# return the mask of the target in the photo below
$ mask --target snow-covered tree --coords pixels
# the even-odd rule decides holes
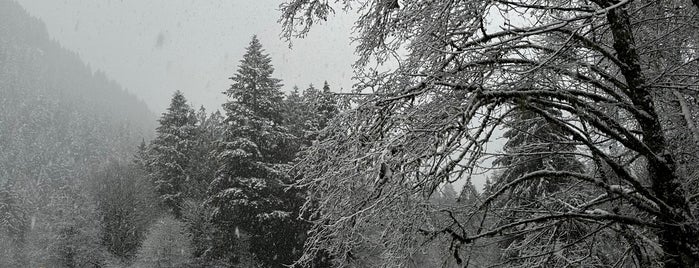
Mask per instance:
[[[109,253],[122,260],[131,260],[135,255],[145,235],[147,227],[154,218],[158,201],[152,189],[152,184],[148,181],[145,173],[134,164],[122,164],[115,162],[111,162],[105,165],[91,176],[94,196],[100,221],[100,237],[101,243]]]
[[[187,230],[185,224],[170,216],[166,216],[157,220],[148,230],[147,234],[136,256],[135,267],[190,267],[187,265],[190,261],[192,252],[191,238],[187,235]]]
[[[515,108],[506,122],[507,131],[502,136],[507,139],[503,149],[504,152],[493,161],[493,165],[502,168],[499,176],[495,178],[496,187],[502,187],[529,173],[543,170],[580,172],[584,172],[583,164],[576,158],[576,151],[575,144],[569,142],[569,135],[558,126],[550,123],[535,112],[524,108]],[[520,202],[529,203],[536,202],[544,195],[558,191],[568,183],[570,178],[541,178],[520,184],[508,190],[509,202]],[[548,111],[552,114],[561,113],[558,111]],[[552,110],[542,106],[541,109]]]
[[[318,125],[319,129],[325,128],[329,123],[339,112],[340,108],[337,96],[335,96],[331,90],[330,86],[327,81],[325,81],[320,94],[316,110],[318,111],[320,118]]]
[[[141,143],[137,146],[136,151],[136,152],[133,157],[133,162],[136,166],[144,171],[146,171],[149,160],[148,149],[148,145],[145,141],[145,139],[142,139]]]
[[[531,213],[520,213],[522,209],[537,210],[557,210],[562,200],[573,203],[581,197],[589,199],[590,192],[575,185],[574,178],[563,175],[558,175],[530,180],[508,188],[509,184],[530,173],[541,171],[563,171],[585,174],[585,168],[578,158],[575,144],[571,143],[567,133],[557,125],[552,124],[532,110],[522,107],[515,107],[505,119],[506,132],[502,136],[507,139],[502,152],[493,162],[494,166],[499,169],[494,179],[495,190],[506,189],[503,198],[498,199],[493,206],[493,211],[499,216],[493,218],[501,225],[510,224],[519,220],[539,216]],[[522,245],[526,243],[537,251],[544,251],[546,246],[555,247],[556,243],[566,244],[581,238],[580,234],[585,232],[585,223],[576,219],[562,221],[553,239],[535,239],[546,236],[546,232],[529,231],[519,227],[520,234],[500,242],[505,255],[504,260],[510,260],[511,267],[517,264],[524,266],[531,264],[530,260],[523,258],[521,262],[515,259],[537,254]],[[547,257],[547,265],[559,266],[557,258]],[[560,112],[547,107],[538,107],[551,113],[560,116]],[[576,250],[574,246],[569,246],[567,250]],[[566,256],[574,255],[567,251]]]
[[[305,137],[305,126],[307,115],[308,108],[304,101],[303,96],[298,87],[299,86],[294,86],[292,90],[286,97],[284,100],[285,118],[285,123],[288,127],[291,133],[295,136],[301,138]]]
[[[218,110],[208,115],[203,106],[196,112],[197,124],[195,143],[189,157],[191,163],[187,172],[191,174],[190,179],[186,184],[185,198],[195,200],[199,202],[203,201],[206,197],[206,192],[211,181],[214,178],[218,168],[217,158],[214,152],[216,147],[217,141],[223,134],[223,117]]]
[[[317,89],[311,84],[300,94],[297,86],[285,99],[286,115],[286,123],[294,135],[298,137],[303,145],[308,146],[311,142],[317,138],[320,131],[326,127],[331,119],[339,112],[339,108],[338,99],[330,89],[329,83],[325,82],[322,91]]]
[[[279,79],[274,78],[270,57],[265,54],[257,37],[253,37],[236,73],[232,78],[233,83],[230,89],[226,91],[229,101],[223,105],[226,114],[224,121],[225,129],[217,151],[220,166],[217,176],[210,185],[208,203],[213,209],[212,221],[220,232],[214,244],[218,257],[226,258],[233,263],[240,261],[241,252],[235,252],[244,241],[241,236],[249,236],[250,249],[258,260],[267,265],[275,267],[293,262],[301,248],[299,232],[304,226],[296,220],[299,202],[298,192],[293,190],[285,191],[286,185],[291,182],[287,172],[290,163],[295,155],[296,139],[283,124],[283,96]]]
[[[411,252],[419,237],[445,237],[452,242],[444,247],[462,266],[469,252],[458,249],[492,237],[508,238],[529,231],[547,235],[554,247],[539,247],[542,243],[521,244],[527,255],[514,257],[530,266],[631,266],[696,267],[699,259],[699,227],[696,187],[685,187],[697,182],[675,155],[662,110],[668,90],[675,90],[685,100],[695,98],[699,85],[696,48],[699,6],[695,0],[629,1],[600,0],[586,1],[382,1],[340,1],[288,0],[281,5],[285,37],[305,36],[314,22],[325,20],[335,10],[356,8],[357,51],[358,95],[364,95],[363,102],[334,122],[332,139],[317,143],[307,154],[303,184],[309,187],[308,210],[319,217],[306,253],[323,246],[335,256],[346,256],[354,244],[364,239],[361,229],[387,211],[395,211],[386,226],[403,226],[411,236],[382,236],[378,243],[386,245],[384,265],[399,265]],[[455,218],[453,226],[429,226],[429,218],[420,217],[433,209],[422,202],[446,181],[471,178],[497,136],[512,109],[527,109],[565,133],[560,143],[578,146],[578,154],[594,173],[548,168],[528,171],[505,185],[496,188],[473,208],[455,208],[449,212],[462,212],[475,217]],[[575,196],[565,192],[568,188],[552,188],[556,205],[547,210],[519,206],[522,216],[505,225],[492,224],[494,205],[520,186],[545,180],[545,185],[554,186],[561,177],[596,194]],[[587,231],[572,242],[581,252],[563,251],[573,246],[558,243],[564,235],[556,230],[571,219],[586,222]],[[682,123],[691,131],[696,119],[690,111]],[[659,61],[657,55],[682,55],[675,61]],[[390,71],[371,68],[376,63],[390,62]],[[474,233],[463,227],[474,223],[481,226]],[[571,152],[551,150],[562,158]],[[613,254],[604,253],[603,247],[615,250]],[[523,20],[511,19],[521,14],[528,18]],[[391,176],[380,176],[387,169]]]
[[[150,145],[148,168],[151,178],[155,185],[155,189],[163,205],[172,212],[175,217],[180,218],[181,206],[186,194],[186,185],[193,175],[189,173],[192,164],[190,158],[196,148],[197,128],[197,120],[193,110],[189,105],[181,92],[177,90],[173,96],[170,105],[159,120],[160,125],[156,130],[157,135]]]
[[[0,75],[0,163],[0,188],[9,187],[0,191],[0,233],[3,245],[12,244],[12,250],[0,249],[0,267],[90,267],[102,265],[106,251],[101,244],[101,219],[91,186],[94,181],[90,174],[108,159],[127,160],[133,154],[133,146],[143,137],[150,138],[155,117],[145,104],[99,71],[84,64],[76,53],[67,50],[50,37],[43,22],[31,15],[16,1],[0,1]]]

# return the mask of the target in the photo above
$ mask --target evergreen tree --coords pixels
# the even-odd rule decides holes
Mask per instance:
[[[246,262],[240,249],[247,248],[245,240],[249,241],[249,247],[253,257],[269,266],[276,267],[293,262],[300,250],[303,242],[300,235],[303,224],[295,221],[301,199],[296,191],[285,191],[285,185],[291,182],[287,174],[288,167],[295,154],[295,138],[283,124],[282,118],[283,108],[283,97],[280,80],[272,77],[273,69],[269,55],[265,54],[258,39],[253,37],[236,74],[232,77],[233,83],[230,89],[226,91],[229,101],[223,105],[226,115],[224,122],[225,129],[218,150],[218,160],[221,166],[216,178],[210,185],[208,204],[213,207],[212,221],[219,231],[215,244],[216,257],[223,258],[232,263]]]
[[[190,155],[190,164],[188,174],[192,175],[186,186],[186,197],[199,202],[203,201],[206,197],[206,191],[211,181],[215,176],[218,165],[215,156],[212,152],[215,149],[216,141],[222,134],[223,118],[218,110],[208,116],[203,106],[196,112],[197,124],[197,128],[195,141],[195,145]]]
[[[306,146],[310,145],[310,140],[308,139],[309,133],[307,125],[310,125],[309,116],[311,113],[311,108],[306,101],[303,93],[300,93],[298,86],[294,86],[292,91],[287,95],[284,101],[285,117],[284,123],[288,128],[291,134],[292,134],[298,139],[298,146]]]
[[[210,262],[211,260],[208,255],[216,230],[210,221],[211,207],[207,206],[204,202],[207,197],[207,190],[212,179],[215,178],[218,167],[218,163],[215,151],[217,144],[217,140],[223,135],[223,118],[219,110],[207,115],[206,111],[202,106],[197,113],[198,129],[198,133],[196,141],[196,147],[191,156],[190,160],[192,164],[190,167],[193,177],[187,185],[187,193],[182,214],[182,219],[186,226],[192,241],[192,253],[194,260],[191,264],[195,267],[217,266],[218,264]]]
[[[328,123],[339,111],[337,100],[330,89],[329,84],[325,81],[322,91],[315,88],[312,84],[300,95],[296,86],[286,99],[287,123],[293,134],[298,137],[303,145],[310,146],[312,141],[316,139],[320,131],[326,127]]]
[[[325,81],[320,96],[317,108],[320,117],[319,124],[319,129],[325,128],[333,117],[339,113],[339,105],[336,97],[331,90],[329,85],[327,81]]]
[[[494,178],[493,185],[488,185],[486,191],[495,191],[523,176],[540,170],[557,171],[584,172],[584,166],[574,155],[576,150],[575,145],[568,142],[570,140],[561,128],[548,122],[547,120],[531,110],[517,106],[508,121],[508,129],[503,136],[508,139],[504,146],[504,154],[494,160],[493,165],[503,168]],[[572,185],[567,177],[543,177],[526,181],[511,188],[495,204],[496,208],[501,211],[502,218],[500,224],[508,224],[526,217],[521,212],[523,208],[534,211],[538,209],[546,211],[560,209],[561,203],[556,200],[575,199],[576,194],[585,194],[585,190]],[[523,231],[522,234],[502,241],[500,245],[503,250],[505,259],[516,258],[532,254],[521,250],[523,243],[547,245],[552,242],[539,238],[548,236],[537,232],[529,233]],[[576,220],[568,220],[561,223],[558,229],[559,234],[554,234],[558,241],[568,243],[578,240],[585,229],[585,224]],[[573,194],[558,198],[553,195],[562,193],[564,188],[569,188]],[[560,115],[560,112],[549,108],[542,108],[553,114]],[[526,262],[513,262],[512,265],[526,265]],[[573,251],[576,249],[567,249]]]
[[[136,152],[133,157],[133,162],[136,166],[137,167],[144,171],[147,171],[148,159],[149,155],[148,154],[148,146],[144,139],[142,139],[142,140],[138,147],[137,148]]]
[[[508,121],[509,128],[502,136],[507,139],[503,149],[505,154],[494,160],[493,165],[505,168],[495,180],[496,187],[509,183],[526,174],[540,170],[583,172],[583,166],[572,153],[576,151],[575,145],[568,142],[567,134],[559,127],[550,123],[544,118],[532,111],[518,106]],[[541,195],[557,191],[567,181],[560,179],[542,178],[521,184],[512,191],[512,198],[508,202],[536,202]],[[555,114],[561,112],[546,109]]]
[[[169,107],[159,120],[160,125],[156,130],[156,137],[152,142],[149,152],[150,158],[148,166],[152,180],[155,185],[156,191],[163,205],[172,212],[177,219],[181,216],[181,206],[185,197],[186,185],[192,175],[188,173],[191,164],[190,157],[196,146],[197,120],[193,111],[180,91],[176,91],[173,96]]]
[[[307,89],[304,90],[302,98],[304,106],[303,115],[305,119],[302,126],[306,132],[304,136],[305,140],[309,142],[314,139],[315,134],[323,127],[320,126],[321,122],[321,115],[319,109],[322,98],[321,97],[321,91],[316,88],[313,84],[310,84]]]
[[[304,136],[303,129],[303,124],[306,119],[305,112],[307,108],[305,104],[302,96],[300,93],[298,86],[294,86],[292,90],[286,97],[284,100],[284,107],[286,116],[285,119],[285,123],[289,128],[292,134],[297,137],[301,138]]]

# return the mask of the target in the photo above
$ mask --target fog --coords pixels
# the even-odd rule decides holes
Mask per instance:
[[[109,0],[105,1],[81,0],[44,1],[40,0],[20,0],[19,2],[29,13],[45,22],[51,37],[68,49],[74,51],[95,70],[100,69],[127,89],[145,101],[152,110],[158,113],[164,110],[172,93],[179,89],[196,106],[203,105],[208,109],[218,109],[226,97],[221,93],[229,88],[231,83],[229,78],[237,68],[252,35],[257,35],[271,57],[276,70],[275,76],[283,80],[284,90],[290,90],[295,84],[304,89],[310,83],[320,87],[326,79],[335,91],[351,89],[353,72],[351,66],[355,58],[350,43],[352,17],[341,12],[332,20],[315,28],[307,38],[294,40],[292,48],[278,37],[282,29],[277,22],[280,15],[278,9],[279,1],[269,0],[250,1],[238,0],[195,1],[189,0],[157,0],[151,1],[129,0]]]

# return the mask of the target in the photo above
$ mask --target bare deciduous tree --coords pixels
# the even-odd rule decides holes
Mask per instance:
[[[527,233],[540,240],[521,244],[521,251],[500,264],[573,265],[695,267],[699,262],[699,231],[696,186],[696,173],[690,173],[695,157],[684,158],[675,151],[678,136],[696,137],[696,99],[699,88],[699,22],[697,1],[642,1],[618,0],[564,1],[547,0],[529,1],[503,0],[445,1],[353,1],[289,0],[281,6],[285,38],[303,37],[314,23],[328,18],[336,9],[355,10],[360,14],[355,25],[359,76],[357,88],[359,104],[330,125],[323,140],[305,152],[306,162],[297,168],[305,175],[300,183],[311,191],[306,208],[317,222],[306,246],[306,259],[325,248],[339,262],[352,261],[355,247],[368,244],[380,251],[384,266],[404,266],[403,257],[413,254],[427,238],[446,237],[450,241],[445,249],[461,265],[467,264],[471,248],[494,239]],[[565,171],[542,168],[522,175],[468,205],[438,209],[427,200],[443,182],[470,178],[479,162],[490,154],[488,148],[514,107],[533,112],[567,134],[557,142],[577,146],[576,158],[588,165],[585,171]],[[519,218],[507,224],[497,224],[501,208],[495,204],[514,188],[531,180],[555,180],[566,177],[579,191],[563,188],[544,198],[547,209],[520,208]],[[572,219],[586,223],[590,228],[561,244],[556,228]],[[391,71],[380,72],[370,66],[377,63],[390,63]],[[598,249],[606,245],[620,254],[604,254]],[[452,220],[435,222],[435,214],[445,214]],[[688,139],[688,146],[696,148],[696,140]],[[667,111],[677,111],[680,117],[669,115]],[[550,150],[550,154],[570,153]]]

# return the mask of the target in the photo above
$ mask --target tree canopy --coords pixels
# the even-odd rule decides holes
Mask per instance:
[[[402,265],[422,238],[446,237],[450,242],[443,247],[459,263],[467,262],[472,247],[489,240],[525,233],[556,236],[558,227],[570,218],[585,222],[589,228],[571,242],[540,247],[541,243],[523,244],[520,251],[499,264],[508,265],[515,261],[525,266],[660,265],[666,267],[694,267],[699,259],[699,223],[697,219],[696,174],[686,171],[695,168],[698,160],[673,150],[678,133],[696,133],[699,58],[696,52],[699,7],[695,1],[655,1],[651,2],[602,0],[582,1],[354,1],[287,0],[281,6],[285,38],[303,37],[315,22],[325,20],[336,10],[354,10],[360,15],[355,23],[359,78],[356,108],[343,114],[331,124],[332,136],[305,152],[303,185],[311,190],[305,209],[317,217],[313,236],[306,245],[306,256],[312,255],[316,248],[326,248],[341,261],[352,261],[353,246],[365,241],[381,245],[384,267]],[[482,159],[492,154],[486,148],[500,135],[498,130],[507,124],[507,115],[522,109],[561,131],[546,155],[572,157],[585,164],[584,169],[564,170],[542,167],[526,170],[479,200],[475,206],[436,209],[425,201],[444,182],[470,179]],[[534,181],[553,183],[563,177],[590,191],[584,195],[560,194],[565,188],[554,191],[549,199],[558,205],[545,210],[521,208],[523,215],[509,224],[499,225],[498,200],[506,198],[511,190]],[[447,214],[452,220],[447,224],[432,224],[429,214]],[[366,236],[367,229],[378,229],[384,236]],[[574,146],[578,151],[573,155],[559,146]],[[383,72],[371,67],[375,63],[385,63]],[[587,250],[562,251],[575,245]],[[608,255],[601,247],[617,253]],[[465,228],[474,223],[478,228]]]
[[[215,179],[211,182],[207,203],[213,207],[212,223],[220,230],[215,248],[220,251],[217,255],[227,258],[230,263],[245,263],[240,254],[235,255],[241,243],[249,245],[252,257],[266,264],[276,267],[293,262],[301,247],[300,230],[304,230],[304,223],[297,221],[298,209],[301,200],[298,191],[285,189],[291,182],[291,178],[287,173],[297,150],[297,139],[285,125],[282,115],[284,108],[280,80],[272,76],[274,70],[269,56],[265,54],[257,37],[253,37],[236,73],[231,79],[234,82],[226,93],[230,100],[224,104],[225,114],[223,135],[216,150],[220,166]]]

